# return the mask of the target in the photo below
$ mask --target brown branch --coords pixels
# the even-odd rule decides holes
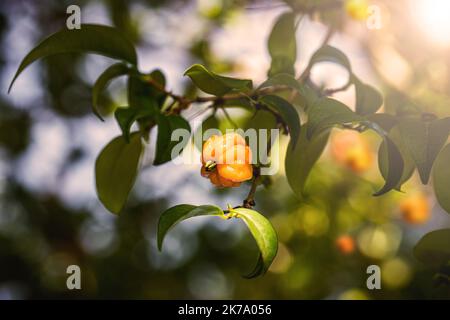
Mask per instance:
[[[251,187],[247,196],[243,201],[243,207],[249,209],[253,208],[256,204],[254,199],[257,188],[259,186],[261,178],[260,172],[260,168],[255,168],[254,171],[254,176]]]
[[[256,99],[260,96],[274,93],[289,90],[291,90],[291,88],[287,86],[281,85],[263,88],[254,90],[248,94],[240,93],[232,93],[222,96],[212,96],[189,98],[184,97],[167,90],[157,82],[150,78],[145,80],[152,86],[166,95],[170,97],[177,102],[177,105],[167,110],[170,113],[179,113],[183,110],[189,108],[190,105],[194,103],[206,103],[211,102],[220,105],[225,101],[236,100],[246,98]]]

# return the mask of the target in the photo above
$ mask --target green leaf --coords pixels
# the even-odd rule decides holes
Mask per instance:
[[[169,230],[173,228],[177,224],[182,221],[193,217],[210,215],[208,216],[223,216],[224,214],[222,210],[219,207],[210,205],[197,206],[185,204],[181,204],[170,208],[161,214],[158,224],[157,238],[158,248],[161,251],[164,239]]]
[[[180,143],[183,143],[182,148],[184,148],[188,142],[188,140],[183,140],[180,142],[176,141],[172,141],[172,133],[177,129],[183,129],[187,130],[191,133],[191,129],[189,123],[185,119],[180,116],[176,115],[171,115],[167,116],[161,115],[157,118],[158,129],[158,133],[156,147],[156,153],[153,165],[160,165],[172,160],[172,149]]]
[[[15,81],[22,71],[35,61],[39,59],[58,54],[73,53],[91,53],[106,56],[114,59],[126,61],[133,65],[137,65],[137,57],[135,49],[133,45],[128,38],[117,29],[112,27],[99,25],[87,24],[82,24],[81,29],[69,30],[65,28],[60,31],[53,34],[44,40],[28,53],[21,63],[10,85],[8,92],[10,91]]]
[[[251,101],[248,97],[244,97],[242,98],[236,99],[232,99],[224,101],[223,106],[228,108],[237,107],[242,108],[249,111],[253,111],[254,109],[253,105],[252,105]]]
[[[450,131],[450,118],[445,118],[426,122],[420,119],[404,119],[399,125],[400,133],[405,145],[409,150],[416,164],[423,184],[427,184],[429,180],[431,170],[434,162],[439,152],[447,141]]]
[[[115,114],[116,121],[118,122],[120,129],[121,127],[122,134],[127,143],[129,142],[130,132],[131,127],[134,122],[139,119],[156,115],[155,110],[149,109],[140,109],[127,107],[125,108],[120,108],[116,109]]]
[[[384,131],[389,132],[398,122],[398,118],[395,116],[390,114],[382,113],[378,113],[374,114],[366,115],[366,119],[373,123],[374,123],[384,130]]]
[[[98,108],[98,102],[101,94],[113,79],[127,74],[130,72],[130,68],[126,64],[122,63],[116,63],[107,68],[98,78],[95,83],[93,87],[92,94],[92,98],[93,110],[94,114],[98,116],[102,121],[103,119]]]
[[[390,139],[394,142],[401,154],[404,162],[404,166],[402,175],[396,189],[400,191],[403,184],[410,179],[413,173],[415,168],[415,164],[408,150],[405,146],[401,138],[399,130],[397,126],[396,126],[390,130],[389,135]],[[385,180],[387,180],[389,168],[387,143],[384,139],[379,148],[378,160],[378,164],[380,172]]]
[[[435,267],[440,267],[445,265],[449,263],[450,259],[450,229],[439,229],[431,232],[422,237],[416,245],[413,250],[415,257],[421,262],[428,265]]]
[[[300,134],[300,121],[299,116],[295,108],[289,102],[282,98],[278,96],[272,95],[267,95],[262,97],[259,101],[264,104],[272,108],[279,113],[286,124],[288,125],[292,141],[293,141],[292,147],[295,147]]]
[[[110,211],[117,214],[121,211],[134,184],[137,173],[142,150],[142,143],[139,133],[131,134],[130,144],[121,136],[117,137],[110,142],[101,152],[98,157],[95,165],[96,181],[96,185],[98,197],[105,207]]]
[[[297,55],[297,49],[295,27],[295,14],[292,12],[286,12],[279,17],[275,23],[268,40],[268,50],[272,60],[271,67],[269,71],[269,77],[279,73],[295,74],[294,66]]]
[[[336,48],[329,45],[325,45],[317,50],[313,55],[310,60],[309,66],[319,63],[324,62],[331,62],[343,66],[351,75],[352,71],[350,62],[346,55],[340,50]],[[351,81],[351,76],[348,80]]]
[[[308,139],[312,137],[315,133],[339,124],[340,125],[354,122],[358,122],[363,120],[363,118],[352,111],[352,110],[342,103],[336,100],[329,98],[322,98],[316,102],[309,112],[308,116],[307,137]]]
[[[128,79],[128,103],[131,108],[140,109],[150,109],[155,110],[156,113],[159,110],[158,101],[159,96],[155,95],[155,90],[145,79],[146,75],[131,74]]]
[[[269,268],[277,253],[278,243],[277,234],[268,219],[256,211],[244,208],[232,209],[232,213],[237,214],[237,217],[242,219],[248,227],[256,242],[260,251],[260,254],[256,266],[252,272],[245,277],[252,278],[262,275],[264,275]]]
[[[365,84],[355,77],[353,77],[353,81],[355,86],[356,100],[356,105],[355,109],[358,114],[362,115],[366,115],[373,114],[380,109],[383,103],[383,97],[376,89],[369,85]]]
[[[166,84],[166,80],[165,76],[161,70],[157,69],[156,69],[151,72],[151,73],[144,75],[144,79],[150,79],[157,83],[160,87],[160,88],[165,89]],[[155,98],[159,107],[160,110],[163,105],[167,97],[167,96],[163,91],[149,85],[148,91],[148,95]]]
[[[330,134],[330,130],[326,130],[314,135],[311,139],[307,139],[306,134],[306,126],[303,126],[301,130],[299,140],[296,146],[292,148],[293,141],[291,140],[288,147],[285,160],[285,164],[286,176],[289,184],[294,193],[301,199],[304,197],[304,189],[311,170],[314,165],[320,157],[327,143]]]
[[[308,113],[320,98],[320,97],[316,91],[308,85],[305,83],[302,87],[302,91],[300,95],[297,95],[296,99],[294,100],[302,109]]]
[[[433,187],[435,192],[436,198],[441,207],[448,213],[450,213],[450,189],[448,184],[450,180],[450,145],[446,145],[439,154],[434,164],[432,173],[433,177]]]
[[[221,76],[214,73],[208,70],[203,66],[198,64],[194,64],[189,68],[185,71],[184,75],[189,76],[196,86],[203,91],[210,94],[217,96],[222,96],[232,91],[243,92],[248,91],[252,89],[252,81],[245,79],[239,79],[228,77]]]
[[[379,146],[385,148],[385,151],[378,151],[381,152],[385,152],[385,155],[381,155],[385,158],[380,160],[384,162],[385,169],[380,167],[380,171],[383,170],[382,174],[385,179],[385,184],[382,189],[375,193],[374,196],[379,196],[384,194],[388,192],[401,186],[401,180],[404,175],[404,171],[405,163],[402,154],[397,146],[393,141],[386,131],[375,122],[365,121],[361,123],[363,123],[367,128],[371,129],[377,133],[383,140],[383,143]]]
[[[259,86],[259,89],[267,88],[268,87],[281,86],[285,86],[298,91],[301,95],[303,92],[303,88],[301,84],[292,75],[284,73],[280,73],[275,75],[267,80]]]
[[[386,150],[386,156],[387,168],[385,174],[385,184],[379,191],[374,194],[374,196],[380,196],[394,189],[399,187],[402,178],[404,174],[404,163],[402,155],[397,147],[390,137],[386,136],[383,137]]]

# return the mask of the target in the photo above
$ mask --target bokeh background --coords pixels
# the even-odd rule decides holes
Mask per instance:
[[[181,75],[192,63],[202,63],[215,72],[250,78],[257,83],[264,81],[270,64],[266,41],[275,18],[288,7],[281,1],[200,0],[196,1],[120,0],[63,1],[3,0],[0,4],[0,299],[66,298],[211,299],[425,299],[450,297],[448,283],[436,283],[435,272],[420,264],[412,255],[412,247],[428,231],[450,226],[450,217],[436,204],[431,187],[420,185],[416,175],[404,188],[405,193],[396,192],[377,198],[370,196],[383,182],[377,168],[377,149],[380,142],[375,136],[335,130],[330,143],[308,182],[308,198],[300,203],[291,192],[282,170],[271,178],[271,185],[257,192],[257,209],[271,219],[279,235],[279,253],[267,275],[252,281],[240,277],[250,270],[258,254],[254,241],[241,221],[224,221],[213,218],[196,218],[178,226],[168,234],[162,254],[156,248],[156,223],[161,211],[180,203],[225,205],[240,203],[248,190],[244,188],[216,191],[199,173],[201,164],[150,166],[154,146],[149,144],[142,171],[125,210],[118,217],[108,213],[96,198],[94,179],[94,161],[102,147],[121,132],[112,117],[101,123],[91,112],[91,87],[97,76],[114,61],[99,56],[71,55],[53,57],[32,65],[18,80],[10,95],[5,92],[21,60],[41,39],[65,26],[67,6],[74,4],[81,6],[83,23],[98,23],[117,26],[137,44],[141,71],[161,68],[168,78],[168,87],[179,93],[192,91],[189,81]],[[398,0],[394,1],[373,1],[381,11],[380,29],[369,29],[364,21],[355,21],[338,9],[339,30],[329,41],[348,55],[357,76],[381,90],[385,96],[384,109],[416,108],[442,116],[450,116],[450,18],[450,0]],[[326,34],[326,26],[318,20],[305,17],[299,25],[297,73],[301,71]],[[333,88],[345,83],[347,75],[343,68],[325,63],[312,69],[313,80]],[[102,104],[111,110],[126,103],[125,83],[120,80],[113,82]],[[82,290],[69,291],[66,287],[66,267],[71,264],[80,265],[82,272]],[[382,290],[366,289],[366,267],[372,264],[380,265],[382,272]],[[352,88],[334,96],[350,105],[354,104]],[[354,242],[354,249],[343,243],[342,235]],[[194,108],[185,115],[192,119],[198,111]]]

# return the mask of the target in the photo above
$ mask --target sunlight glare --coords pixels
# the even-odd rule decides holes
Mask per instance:
[[[443,46],[450,46],[450,0],[415,0],[412,4],[412,14],[416,21],[418,26],[427,37],[429,39],[435,44]]]

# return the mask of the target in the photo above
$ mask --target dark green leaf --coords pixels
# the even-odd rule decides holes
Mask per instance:
[[[248,91],[252,89],[252,80],[236,79],[234,78],[221,76],[207,70],[203,65],[195,64],[185,71],[184,75],[189,76],[196,86],[203,91],[210,94],[217,96],[223,96],[231,91],[235,91],[239,92]]]
[[[356,112],[361,115],[365,115],[374,114],[382,106],[383,102],[383,98],[381,94],[373,87],[363,83],[355,77],[353,77],[353,81],[355,86],[356,100],[355,108]]]
[[[321,155],[327,143],[330,132],[329,130],[325,130],[314,136],[310,139],[307,139],[306,134],[306,126],[303,126],[300,133],[300,138],[295,148],[292,145],[293,141],[291,140],[288,147],[285,160],[285,166],[286,174],[289,184],[296,195],[301,199],[304,197],[304,190],[306,182],[312,168]]]
[[[447,140],[450,132],[450,118],[447,118],[426,122],[420,119],[407,119],[402,121],[399,125],[400,133],[405,145],[409,150],[416,164],[423,184],[428,184],[431,169],[436,158],[439,152],[442,148]]]
[[[450,213],[450,190],[449,186],[450,176],[450,145],[446,145],[439,154],[434,164],[432,173],[433,177],[433,185],[436,197],[438,202],[443,209],[448,213]]]
[[[382,113],[378,113],[374,114],[371,114],[367,116],[366,117],[367,120],[376,124],[384,130],[384,131],[389,132],[398,122],[398,118],[395,116],[390,114]]]
[[[402,178],[404,173],[404,163],[402,155],[397,147],[390,137],[386,136],[383,137],[386,150],[387,168],[385,174],[385,185],[379,191],[374,194],[374,196],[379,196],[384,194],[394,189],[399,187]]]
[[[291,141],[293,141],[292,147],[295,147],[300,134],[300,121],[299,116],[296,110],[289,102],[282,98],[278,96],[272,95],[267,95],[262,97],[259,101],[268,106],[272,108],[280,114],[284,122],[288,125],[291,137]]]
[[[158,103],[158,99],[161,96],[155,95],[155,90],[145,79],[146,76],[135,74],[131,74],[128,79],[128,103],[131,108],[140,109],[151,109],[158,113],[159,108]]]
[[[157,98],[156,99],[159,107],[160,109],[163,105],[167,97],[165,93],[161,89],[165,89],[166,83],[166,79],[164,75],[161,70],[157,69],[156,69],[147,75],[144,75],[144,79],[148,78],[157,83],[160,89],[156,88],[152,87],[154,86],[149,86],[148,90],[149,92],[149,96]]]
[[[156,153],[153,165],[160,165],[172,160],[172,149],[180,143],[183,143],[182,148],[184,148],[188,142],[188,140],[183,140],[180,142],[176,141],[172,141],[172,134],[175,130],[180,129],[184,129],[189,132],[191,131],[189,123],[185,119],[180,116],[176,115],[172,115],[168,116],[160,115],[157,119],[158,128],[158,132],[156,148]]]
[[[126,61],[133,65],[137,65],[137,57],[135,49],[130,40],[117,29],[112,27],[99,25],[87,24],[82,24],[81,29],[69,30],[66,28],[53,34],[44,40],[31,51],[27,55],[22,61],[11,83],[8,91],[10,91],[14,82],[24,69],[34,62],[39,59],[58,54],[71,53],[91,53],[103,55],[115,59]]]
[[[336,100],[329,98],[322,98],[316,102],[309,112],[308,116],[307,137],[308,139],[312,137],[315,133],[327,128],[329,128],[335,125],[340,125],[349,123],[362,121],[363,119],[361,116],[356,114],[344,104]]]
[[[279,17],[275,23],[268,40],[268,48],[272,61],[271,67],[269,73],[269,77],[279,73],[295,74],[294,66],[297,55],[297,50],[295,28],[295,14],[292,12],[286,12]]]
[[[99,77],[96,81],[93,87],[92,93],[92,97],[93,111],[102,121],[103,119],[98,108],[98,103],[100,96],[102,92],[108,85],[113,79],[127,74],[130,72],[130,68],[126,64],[122,63],[118,63],[112,65],[105,70]]]
[[[157,238],[158,248],[161,251],[164,239],[169,230],[177,224],[182,221],[193,217],[210,215],[208,216],[223,216],[224,214],[222,210],[219,207],[210,205],[197,206],[185,204],[181,204],[168,209],[161,214],[158,224]]]
[[[405,147],[400,135],[399,130],[397,126],[396,126],[389,131],[389,136],[394,143],[397,147],[401,154],[404,162],[404,166],[402,176],[396,188],[397,190],[401,190],[401,186],[410,179],[415,169],[415,165],[413,160],[410,154],[408,149]],[[379,150],[378,159],[378,163],[380,171],[384,179],[386,180],[388,176],[389,167],[388,158],[388,152],[387,145],[384,139],[380,146]]]
[[[244,208],[237,208],[232,210],[232,213],[236,213],[238,218],[241,218],[246,224],[254,238],[258,246],[260,253],[257,264],[253,271],[245,277],[252,278],[265,274],[271,264],[277,253],[278,245],[277,234],[268,219],[256,211]]]
[[[440,230],[432,231],[421,238],[414,248],[414,254],[417,259],[423,263],[435,267],[440,267],[448,264],[450,260],[450,229],[442,229]]]
[[[129,143],[130,130],[133,123],[137,120],[147,117],[156,115],[155,110],[149,109],[140,109],[128,107],[126,108],[120,108],[116,109],[115,113],[115,117],[121,129],[124,139]]]
[[[98,197],[105,207],[110,211],[117,214],[121,211],[133,186],[137,173],[142,150],[142,142],[139,134],[136,133],[131,135],[130,143],[127,143],[122,136],[117,137],[110,142],[101,152],[98,157],[95,164],[96,180],[96,185]]]
[[[249,111],[253,111],[255,109],[254,108],[251,102],[248,97],[242,97],[244,98],[226,100],[223,104],[223,106],[228,108],[237,107],[245,109]]]

